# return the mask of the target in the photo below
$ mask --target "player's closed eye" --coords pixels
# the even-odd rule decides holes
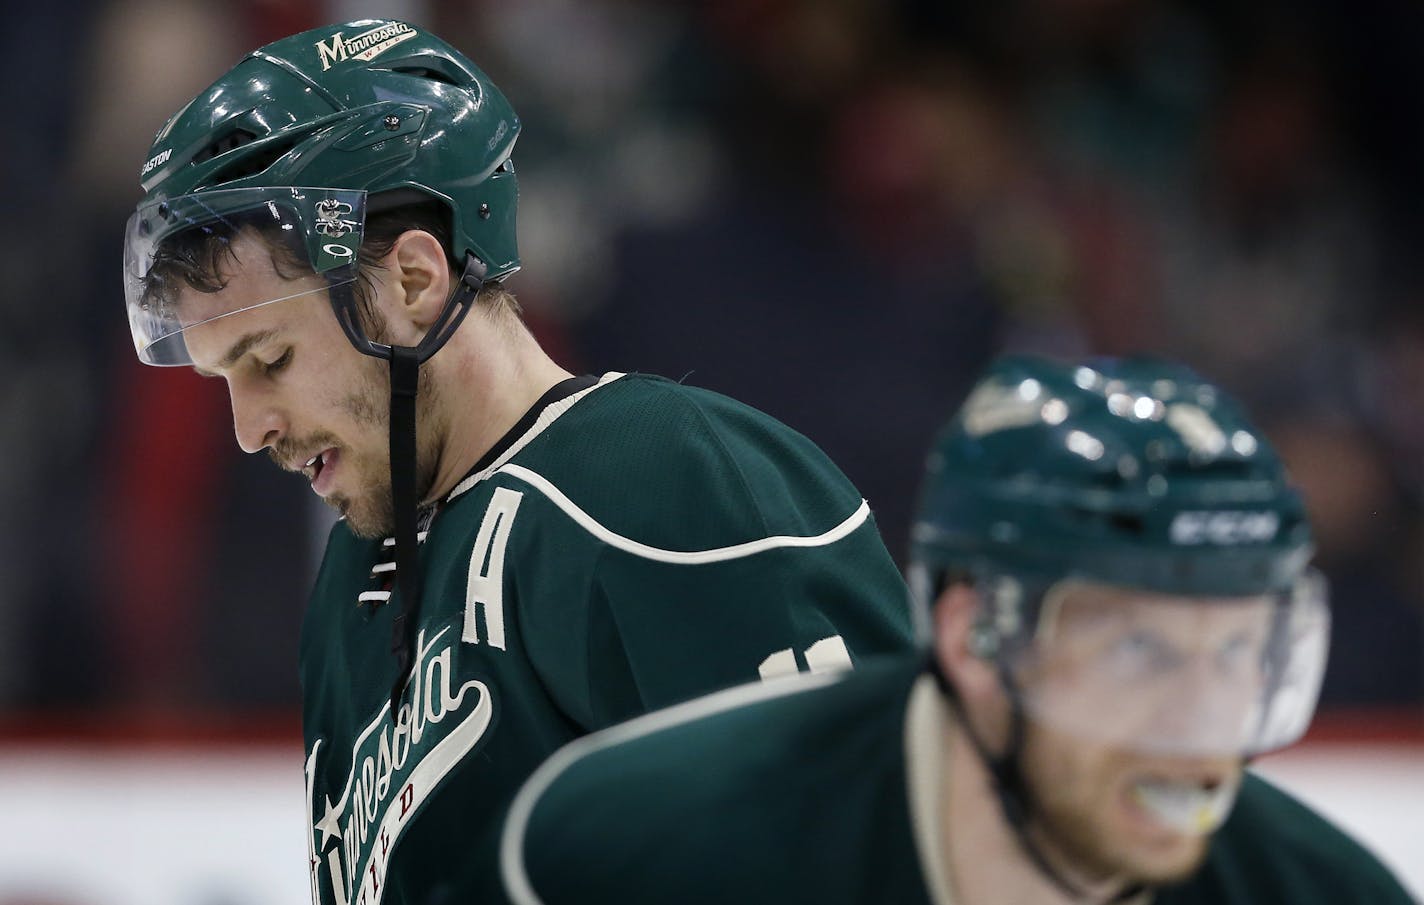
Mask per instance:
[[[285,368],[291,361],[293,354],[293,350],[289,347],[277,358],[271,362],[261,362],[260,365],[262,371],[265,376],[273,376]]]

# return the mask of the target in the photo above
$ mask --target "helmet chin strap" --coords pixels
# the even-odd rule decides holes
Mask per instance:
[[[416,465],[416,404],[420,361],[416,347],[392,346],[390,361],[390,403],[389,434],[391,487],[393,503],[396,571],[401,607],[392,624],[391,650],[396,655],[396,673],[391,693],[391,715],[395,718],[415,656],[410,625],[418,621],[422,584],[418,560]]]
[[[332,305],[344,332],[358,351],[390,362],[389,442],[397,588],[401,608],[393,620],[391,647],[397,662],[390,700],[392,718],[396,716],[415,657],[413,627],[419,620],[422,583],[418,553],[417,427],[416,408],[420,367],[444,346],[471,308],[484,282],[487,266],[472,254],[467,254],[463,273],[432,327],[416,346],[389,345],[372,340],[365,333],[350,283],[331,288]]]
[[[459,282],[446,302],[436,322],[417,346],[389,346],[390,392],[389,445],[397,579],[401,608],[393,620],[391,649],[396,658],[396,671],[390,698],[392,719],[396,717],[412,666],[416,661],[414,625],[418,624],[421,600],[422,576],[419,565],[417,515],[420,501],[417,488],[417,438],[416,405],[420,366],[443,347],[468,312],[483,285],[485,265],[472,255],[467,255],[466,266]]]
[[[1061,892],[1074,901],[1092,902],[1091,894],[1068,878],[1052,865],[1042,847],[1029,831],[1032,806],[1032,797],[1021,769],[1021,759],[1026,729],[1026,719],[1017,685],[1003,663],[998,663],[998,674],[1010,700],[1010,716],[1009,737],[1003,754],[993,755],[974,728],[956,691],[936,662],[932,662],[932,669],[941,690],[958,712],[965,736],[991,778],[1001,814],[1022,850],[1037,870]],[[1142,892],[1140,886],[1132,884],[1104,904],[1126,901]]]

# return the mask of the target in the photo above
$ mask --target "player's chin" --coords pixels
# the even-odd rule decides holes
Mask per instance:
[[[1123,860],[1123,873],[1131,876],[1136,883],[1151,886],[1162,886],[1182,881],[1194,874],[1200,867],[1207,854],[1210,836],[1176,836],[1172,841],[1160,841],[1151,847],[1135,847]]]
[[[394,519],[388,507],[375,507],[357,500],[342,496],[334,496],[326,499],[327,504],[336,510],[345,520],[349,530],[357,537],[368,540],[382,539],[391,537],[394,531]]]

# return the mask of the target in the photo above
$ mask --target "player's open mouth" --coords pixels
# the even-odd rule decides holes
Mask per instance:
[[[1129,794],[1132,802],[1141,811],[1157,823],[1185,835],[1204,836],[1218,828],[1229,812],[1234,801],[1239,781],[1225,778],[1194,778],[1152,776],[1139,779],[1131,785]]]
[[[339,452],[334,448],[328,448],[315,455],[307,461],[304,470],[308,472],[312,490],[319,495],[324,497],[328,495],[334,483],[335,467],[339,459]]]

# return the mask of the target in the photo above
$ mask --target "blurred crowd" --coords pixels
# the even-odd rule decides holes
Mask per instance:
[[[391,3],[258,0],[68,0],[31,7],[24,27],[0,33],[9,129],[0,252],[5,278],[0,393],[7,455],[0,470],[0,706],[6,716],[72,714],[218,719],[295,711],[297,644],[305,595],[329,521],[303,483],[236,449],[222,382],[159,373],[136,363],[123,314],[118,248],[149,140],[168,115],[254,46],[323,21],[381,14],[427,26],[464,49],[502,86],[525,122],[517,150],[523,271],[509,280],[540,337],[572,371],[651,371],[731,394],[784,420],[822,445],[868,497],[891,551],[902,556],[924,448],[981,367],[999,351],[1171,355],[1231,389],[1267,428],[1308,497],[1335,606],[1335,635],[1323,706],[1424,708],[1424,270],[1424,77],[1424,7],[1408,3],[1049,0],[949,3],[938,0],[397,0]]]

